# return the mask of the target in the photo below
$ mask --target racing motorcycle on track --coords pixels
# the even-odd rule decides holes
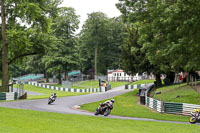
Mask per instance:
[[[48,100],[48,104],[49,104],[53,103],[56,99],[56,93],[55,93],[51,95]]]
[[[110,104],[100,103],[99,106],[94,113],[95,115],[99,115],[100,114],[101,115],[108,116],[113,108],[113,105]]]
[[[200,109],[194,109],[194,112],[191,112],[190,118],[189,121],[191,124],[194,124],[198,121],[200,121],[200,114],[199,116]]]

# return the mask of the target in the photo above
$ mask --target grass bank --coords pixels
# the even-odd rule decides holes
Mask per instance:
[[[188,117],[186,116],[172,115],[168,114],[164,114],[158,113],[154,111],[152,111],[145,106],[143,105],[137,104],[138,100],[138,96],[136,96],[137,90],[136,90],[132,92],[131,92],[118,96],[114,97],[115,101],[114,105],[114,109],[112,110],[111,114],[115,115],[126,116],[142,118],[148,118],[160,120],[180,121],[184,121],[186,122],[188,121]],[[85,104],[81,106],[82,109],[92,111],[90,112],[94,112],[97,107],[98,107],[99,103],[103,103],[105,100],[97,102],[94,103],[86,104]]]
[[[146,132],[153,133],[174,133],[199,132],[199,125],[192,125],[164,123],[156,122],[141,121],[127,120],[114,119],[98,117],[87,116],[75,115],[64,114],[45,112],[33,111],[27,110],[15,109],[1,108],[0,106],[1,114],[0,112],[1,121],[0,128],[0,132],[5,133],[69,133],[100,133],[104,132],[115,133],[148,133]]]
[[[70,88],[82,89],[95,88],[99,88],[99,82],[97,81],[92,80],[90,81],[83,81],[74,83],[72,87]],[[109,82],[110,85],[111,83],[111,88],[112,88],[124,85],[130,83],[128,82]],[[58,85],[54,85],[52,86],[62,87],[62,85],[60,84],[56,84]]]
[[[136,81],[130,84],[130,85],[141,84],[154,83],[155,80],[139,80],[137,81]]]
[[[156,91],[160,91],[162,93],[160,94],[155,95],[155,90],[154,92],[151,93],[152,96],[156,99],[158,99],[162,101],[169,102],[175,102],[184,103],[199,104],[200,106],[200,94],[196,92],[193,88],[188,85],[187,86],[185,82],[184,84],[176,85],[169,86],[160,88],[156,90]]]

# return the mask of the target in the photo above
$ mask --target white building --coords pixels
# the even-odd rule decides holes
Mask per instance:
[[[144,79],[150,79],[154,78],[153,75],[149,75],[146,73],[142,73],[144,74],[140,75],[137,73],[138,74],[131,76],[133,75],[130,75],[126,74],[123,70],[119,69],[117,70],[108,70],[107,75],[108,82],[109,81],[134,81]]]
[[[137,73],[135,76],[133,76],[129,75],[124,72],[123,70],[119,69],[117,70],[108,70],[107,75],[108,82],[109,81],[133,81],[140,80],[140,75],[139,77]]]

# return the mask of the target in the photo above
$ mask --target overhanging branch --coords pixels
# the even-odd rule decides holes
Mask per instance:
[[[27,53],[20,55],[17,56],[12,59],[8,62],[8,66],[9,65],[16,61],[17,59],[27,56],[39,54],[38,52],[34,52],[32,53]]]

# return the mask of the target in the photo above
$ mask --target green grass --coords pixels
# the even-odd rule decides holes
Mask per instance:
[[[130,83],[128,82],[116,82],[112,81],[114,82],[109,82],[110,85],[111,83],[111,88],[113,88],[124,85]]]
[[[184,103],[199,104],[200,106],[200,94],[198,93],[192,88],[185,83],[185,84],[178,85],[174,85],[160,88],[156,90],[157,91],[161,91],[161,94],[155,95],[153,95],[154,98],[167,102],[175,102]],[[154,91],[151,95],[156,92]],[[177,98],[176,98],[177,96],[181,96]]]
[[[137,96],[136,97],[137,90],[136,90],[132,92],[131,92],[118,96],[114,97],[115,101],[114,105],[114,109],[112,110],[111,114],[116,115],[122,116],[126,116],[142,118],[148,118],[160,120],[181,121],[188,121],[188,116],[172,115],[168,114],[164,114],[158,113],[154,111],[152,111],[145,106],[143,105],[137,104],[138,100],[139,100]],[[99,103],[102,103],[106,100],[102,100],[104,101],[101,101],[93,103],[85,104],[80,107],[83,109],[88,110],[92,112],[98,107]]]
[[[139,80],[137,81],[130,84],[130,85],[141,84],[154,83],[155,80]]]
[[[184,124],[177,124],[165,123],[155,122],[143,121],[125,120],[105,118],[100,117],[84,116],[79,115],[61,114],[57,113],[43,112],[27,110],[16,109],[0,108],[1,113],[0,114],[1,121],[0,128],[0,132],[5,133],[100,133],[104,132],[115,133],[191,133],[195,133],[199,132],[200,127],[198,125]]]
[[[90,80],[92,81],[83,81],[74,83],[71,88],[80,89],[96,88],[99,88],[99,83],[100,82],[96,81]],[[56,84],[52,86],[61,87],[63,86],[60,84]]]
[[[47,98],[52,94],[55,92],[56,92],[58,97],[68,96],[72,96],[76,95],[87,94],[85,93],[69,92],[60,91],[54,90],[49,89],[35,86],[26,84],[24,84],[24,89],[30,91],[42,93],[45,95],[28,95],[28,99],[36,99]],[[17,85],[13,86],[16,87],[16,86]]]
[[[82,89],[95,88],[99,88],[99,81],[96,81],[92,80],[90,81],[84,81],[78,82],[74,84],[73,85],[71,88]],[[128,82],[108,82],[111,84],[111,88],[112,88],[124,85],[130,83]],[[56,84],[58,85],[52,85],[58,87],[62,87],[62,85],[60,84]]]
[[[73,84],[72,88],[84,89],[93,88],[99,88],[99,82],[97,81],[83,81],[79,82],[75,83],[77,84]]]

